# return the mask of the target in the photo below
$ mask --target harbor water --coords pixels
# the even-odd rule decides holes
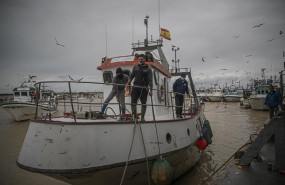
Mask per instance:
[[[172,184],[177,185],[200,184],[205,180],[232,156],[238,149],[248,141],[251,134],[258,133],[263,127],[264,122],[268,119],[269,113],[265,111],[256,111],[256,110],[240,108],[240,104],[237,102],[230,103],[208,102],[205,105],[205,116],[210,122],[214,136],[212,137],[213,142],[203,153],[201,159],[197,165],[182,177]],[[36,173],[34,173],[21,169],[15,164],[19,153],[27,130],[29,125],[29,121],[19,122],[14,122],[11,117],[4,110],[0,108],[0,180],[0,185],[64,185],[65,183],[47,176]],[[227,166],[217,173],[204,184],[219,184],[220,180],[227,174]]]

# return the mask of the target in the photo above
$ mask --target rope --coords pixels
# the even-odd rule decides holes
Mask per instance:
[[[144,139],[142,130],[141,126],[141,122],[139,122],[139,124],[141,135],[144,148],[145,155],[147,168],[148,180],[148,185],[150,185],[150,175],[149,171],[148,158],[146,151],[146,149]]]
[[[120,185],[122,185],[125,175],[128,165],[132,149],[133,145],[134,138],[136,130],[137,123],[137,119],[135,119],[135,125],[134,126],[132,139],[130,148],[127,161],[125,166],[123,174],[121,180]]]
[[[227,161],[226,159],[226,162],[225,162],[213,173],[205,180],[199,185],[202,185],[204,184],[212,177],[224,166],[232,159],[232,156],[233,158],[235,154],[244,147],[248,145],[253,143],[251,136],[255,135],[259,135],[257,134],[251,134],[250,137],[250,142],[247,143],[242,146],[231,156],[230,157]]]
[[[159,156],[160,154],[160,148],[158,134],[156,121],[154,112],[153,99],[151,95],[151,100],[152,110],[153,118],[155,125],[156,134],[158,146],[159,152]]]

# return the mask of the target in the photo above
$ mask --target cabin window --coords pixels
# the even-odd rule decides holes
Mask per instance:
[[[113,78],[113,73],[110,71],[106,71],[103,73],[103,77],[104,83],[111,83]]]
[[[145,54],[146,62],[153,62],[153,56],[150,52],[146,52]]]
[[[128,69],[123,69],[123,74],[125,74],[129,76],[130,76],[131,71]]]
[[[14,92],[15,97],[16,96],[20,96],[20,92]]]
[[[21,96],[28,96],[28,93],[26,92],[21,92]]]
[[[158,85],[159,81],[159,75],[158,71],[154,70],[154,80],[156,85]]]

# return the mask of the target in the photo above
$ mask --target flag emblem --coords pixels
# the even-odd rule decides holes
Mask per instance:
[[[160,36],[168,40],[171,40],[170,35],[170,33],[167,29],[161,28]]]

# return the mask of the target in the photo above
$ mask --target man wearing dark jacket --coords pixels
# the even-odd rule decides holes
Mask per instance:
[[[139,98],[140,100],[142,105],[141,106],[141,121],[145,121],[146,104],[147,100],[148,92],[151,97],[152,95],[152,89],[153,85],[152,78],[152,72],[148,65],[146,64],[145,63],[145,57],[142,53],[137,60],[139,60],[139,64],[135,66],[134,67],[130,76],[130,78],[127,83],[126,88],[131,82],[134,78],[134,87],[132,87],[131,96],[131,104],[132,113],[135,120],[136,118],[137,113],[136,109],[136,105]]]
[[[278,112],[278,107],[281,107],[282,103],[282,98],[279,92],[275,91],[273,86],[271,84],[270,86],[270,92],[267,94],[266,99],[264,103],[264,105],[267,105],[269,107],[270,119]]]
[[[182,114],[182,110],[184,101],[184,97],[185,91],[189,97],[189,94],[188,83],[185,79],[186,76],[183,72],[181,75],[181,78],[179,78],[174,82],[173,87],[173,93],[175,97],[176,111],[176,117],[179,118],[183,118]]]
[[[112,83],[114,84],[112,90],[104,102],[103,106],[99,114],[103,114],[110,101],[116,96],[117,100],[121,106],[121,109],[122,115],[125,114],[125,85],[129,79],[128,75],[124,74],[123,75],[123,71],[119,66],[116,70],[116,76],[113,78]],[[120,119],[123,120],[126,118],[122,116],[121,117]],[[118,84],[120,85],[115,85]]]

